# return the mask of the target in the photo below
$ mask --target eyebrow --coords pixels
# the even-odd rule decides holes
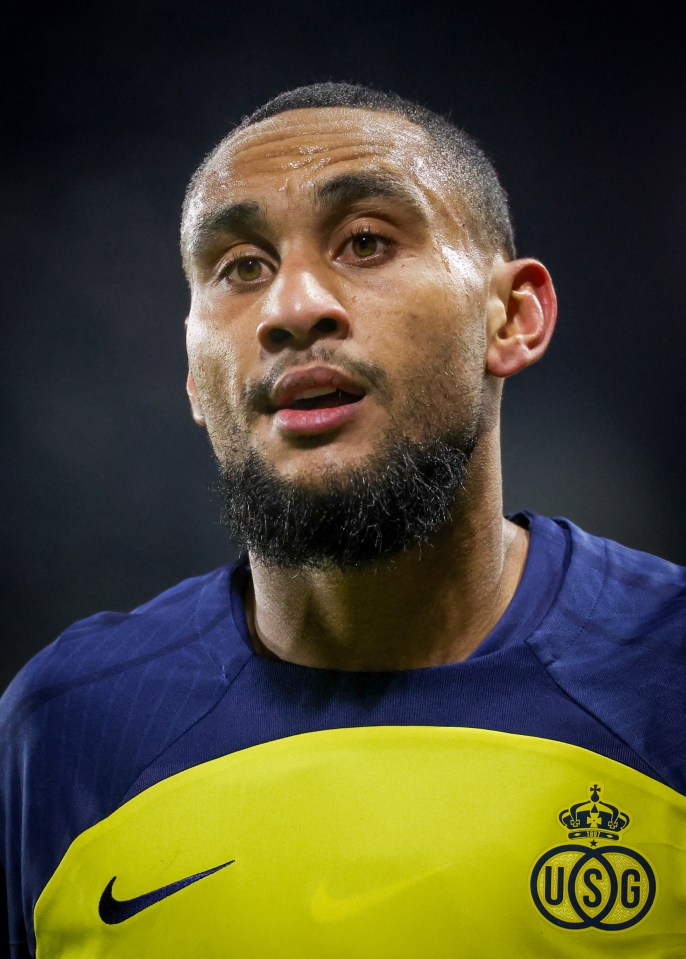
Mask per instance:
[[[315,204],[325,213],[334,213],[342,208],[351,206],[358,202],[377,198],[390,199],[409,209],[412,214],[425,221],[426,213],[416,194],[400,179],[388,173],[372,172],[342,174],[316,187],[314,191]],[[221,206],[200,221],[188,246],[188,254],[191,259],[200,260],[209,252],[218,237],[229,235],[264,238],[269,232],[267,218],[260,204],[253,199]]]
[[[410,211],[421,218],[426,220],[426,214],[422,204],[414,191],[408,187],[404,181],[390,173],[380,172],[362,172],[356,173],[342,174],[318,186],[315,190],[315,199],[318,205],[325,210],[333,210],[362,201],[376,198],[391,199],[410,209]]]
[[[259,204],[255,201],[243,201],[222,206],[212,212],[201,220],[197,226],[188,247],[189,256],[193,259],[200,259],[212,246],[217,237],[223,235],[248,235],[263,234],[267,228],[266,218]]]

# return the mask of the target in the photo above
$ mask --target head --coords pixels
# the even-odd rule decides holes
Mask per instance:
[[[325,84],[284,93],[248,117],[219,144],[193,176],[184,205],[182,248],[192,296],[187,329],[189,364],[188,391],[195,420],[206,428],[221,470],[226,520],[258,562],[317,567],[361,565],[428,541],[455,518],[473,492],[474,458],[495,471],[502,380],[540,358],[552,331],[556,304],[549,275],[537,261],[516,259],[507,202],[492,166],[475,142],[443,118],[400,98],[344,84]]]

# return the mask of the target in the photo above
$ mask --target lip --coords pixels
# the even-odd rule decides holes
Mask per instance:
[[[367,390],[348,374],[337,368],[319,365],[311,367],[299,368],[283,375],[277,383],[270,397],[272,405],[275,411],[279,411],[302,396],[305,391],[318,387],[329,387],[349,393],[353,395],[363,397]]]
[[[337,368],[322,365],[297,369],[285,374],[277,383],[272,393],[271,398],[274,425],[283,432],[313,435],[321,433],[340,427],[358,414],[359,408],[365,405],[366,391],[364,387],[348,374]],[[331,387],[361,398],[357,401],[334,406],[311,409],[289,409],[288,404],[300,399],[307,391],[318,387]]]
[[[280,409],[274,414],[274,423],[282,432],[313,435],[326,432],[342,426],[359,413],[360,408],[365,405],[366,397],[362,397],[359,401],[338,406],[310,410]]]

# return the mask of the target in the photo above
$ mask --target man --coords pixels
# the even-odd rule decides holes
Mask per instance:
[[[466,135],[438,116],[394,96],[341,84],[323,84],[278,96],[230,133],[194,174],[183,211],[182,250],[190,286],[188,391],[194,419],[206,428],[221,471],[225,521],[248,549],[237,565],[179,585],[131,614],[100,614],[73,627],[23,671],[3,700],[5,855],[12,956],[71,957],[378,957],[686,956],[685,570],[588,535],[567,522],[526,515],[502,517],[499,429],[502,382],[543,356],[553,330],[556,303],[550,277],[539,261],[516,258],[505,196],[488,159]]]

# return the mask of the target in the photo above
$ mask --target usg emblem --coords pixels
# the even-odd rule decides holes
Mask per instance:
[[[620,834],[630,823],[630,815],[600,799],[601,786],[595,783],[590,789],[590,799],[573,805],[559,813],[559,821],[568,831],[568,839],[578,841],[554,847],[540,856],[532,871],[530,885],[532,898],[540,913],[550,922],[567,929],[595,928],[610,931],[625,929],[643,920],[655,902],[656,880],[652,866],[642,854],[618,844]],[[603,840],[610,841],[609,845],[600,844]],[[591,849],[577,843],[587,843]]]

